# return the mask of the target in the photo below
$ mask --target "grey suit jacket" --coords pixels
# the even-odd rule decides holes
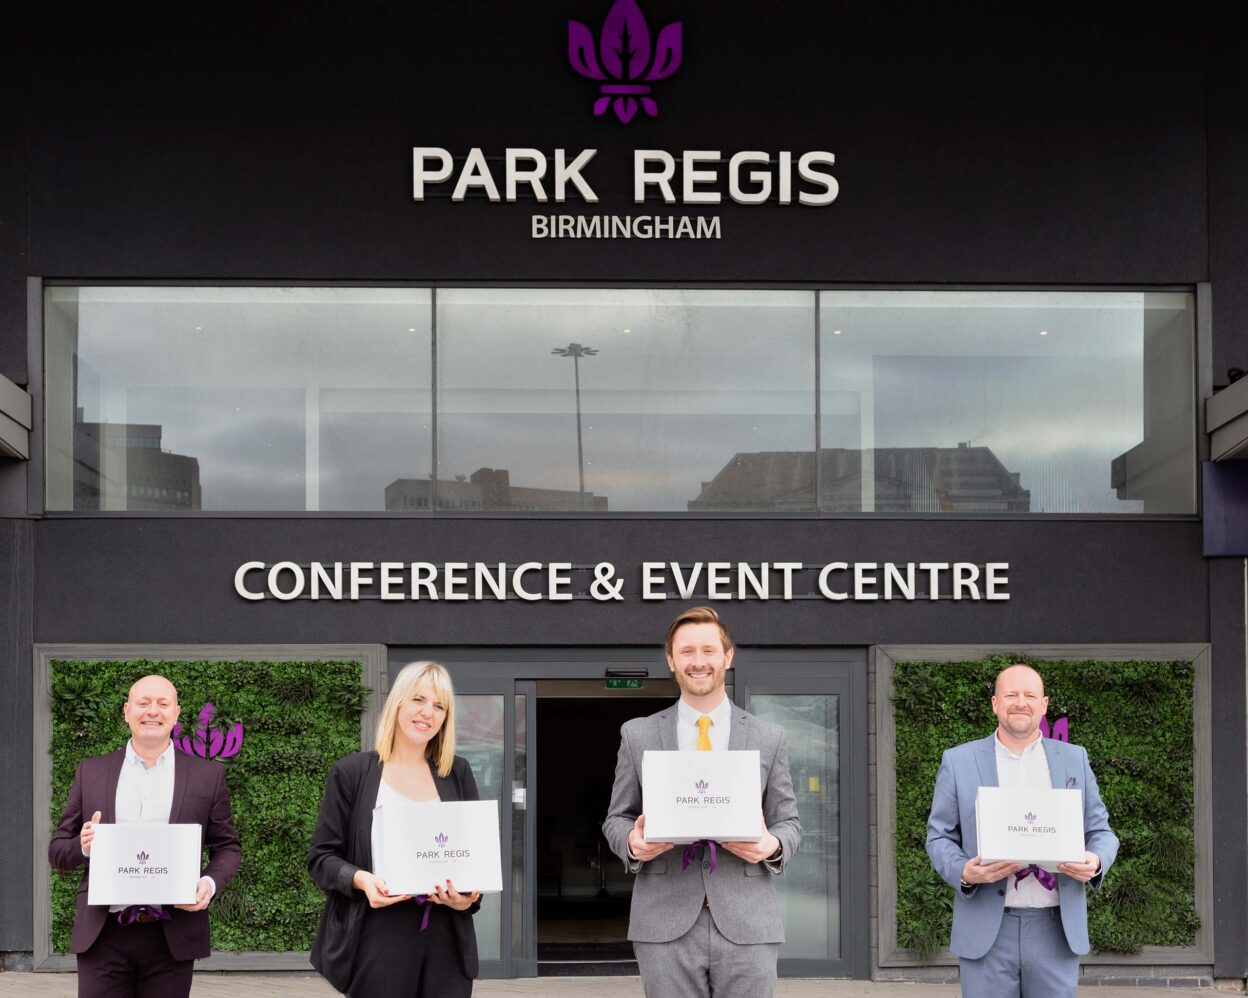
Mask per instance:
[[[642,754],[647,749],[678,750],[676,704],[650,717],[632,719],[623,725],[613,791],[603,831],[612,850],[637,877],[633,891],[628,939],[640,942],[669,942],[685,935],[698,917],[705,897],[718,930],[734,943],[780,943],[785,938],[772,879],[797,852],[801,839],[801,827],[789,768],[785,733],[782,727],[761,720],[733,705],[728,749],[760,751],[763,818],[767,827],[781,843],[781,856],[774,862],[749,864],[724,849],[718,849],[717,870],[712,874],[706,854],[682,870],[682,845],[643,864],[629,857],[627,838],[642,808],[641,782]]]
[[[967,861],[978,854],[975,813],[976,792],[979,786],[998,786],[994,733],[986,738],[966,743],[945,751],[937,777],[926,842],[927,853],[939,875],[955,889],[954,914],[950,948],[957,956],[975,960],[987,954],[998,934],[1003,916],[1006,879],[992,884],[977,885],[964,892],[960,887],[961,875]],[[1084,748],[1046,737],[1043,742],[1053,788],[1081,789],[1083,798],[1085,848],[1101,858],[1101,870],[1087,886],[1097,889],[1116,857],[1119,842],[1111,826]],[[1081,955],[1088,953],[1086,885],[1058,872],[1059,907],[1065,936],[1072,952]]]

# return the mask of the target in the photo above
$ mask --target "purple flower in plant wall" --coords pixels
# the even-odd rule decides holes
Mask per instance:
[[[1061,717],[1051,724],[1046,716],[1041,722],[1041,732],[1043,736],[1069,743],[1070,739],[1069,732],[1069,721],[1068,717]]]
[[[175,748],[186,753],[204,758],[224,759],[238,754],[244,739],[244,729],[242,723],[234,723],[225,732],[211,723],[217,711],[213,703],[207,702],[198,714],[198,722],[193,734],[185,734],[180,721],[176,724],[172,733],[172,740]]]
[[[650,95],[650,83],[670,77],[680,67],[683,49],[681,22],[674,22],[661,29],[652,49],[649,29],[636,0],[615,0],[606,17],[597,47],[590,29],[580,21],[568,20],[568,56],[573,69],[584,77],[605,82],[600,87],[600,97],[594,102],[594,116],[602,116],[610,106],[619,120],[626,125],[635,115],[639,106],[651,117],[658,116],[658,105]]]

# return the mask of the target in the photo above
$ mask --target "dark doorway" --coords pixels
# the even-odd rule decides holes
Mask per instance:
[[[607,846],[600,828],[609,806],[622,724],[631,718],[651,714],[670,706],[678,692],[673,682],[648,680],[644,690],[606,691],[601,681],[585,686],[579,683],[539,684],[537,703],[537,797],[536,834],[537,947],[539,975],[636,974],[631,944],[626,939],[633,878]]]

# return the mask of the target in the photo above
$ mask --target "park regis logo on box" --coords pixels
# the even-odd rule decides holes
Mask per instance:
[[[140,879],[153,876],[163,876],[168,874],[168,868],[151,865],[153,859],[146,851],[142,851],[136,855],[136,865],[131,866],[119,865],[117,869],[117,874],[132,879]]]
[[[731,804],[731,796],[725,795],[712,795],[708,793],[710,786],[709,782],[704,779],[699,779],[692,785],[695,793],[691,795],[676,795],[675,804],[690,806],[727,805]]]
[[[1057,830],[1055,826],[1041,825],[1036,824],[1038,819],[1036,813],[1028,811],[1023,817],[1024,824],[1018,825],[1009,825],[1008,830],[1012,833],[1019,833],[1027,835],[1048,835],[1055,834]]]
[[[416,852],[416,858],[425,861],[439,861],[444,862],[457,859],[470,859],[472,854],[470,849],[463,848],[459,849],[447,848],[451,840],[447,834],[440,832],[433,838],[436,848],[432,850],[421,850]]]
[[[608,12],[597,47],[588,26],[576,20],[568,20],[568,57],[573,69],[583,77],[603,82],[599,89],[600,94],[593,106],[594,115],[601,118],[610,108],[622,124],[627,124],[635,117],[639,106],[648,116],[655,117],[659,114],[657,102],[651,97],[651,83],[670,77],[681,65],[683,50],[682,22],[675,22],[662,28],[652,48],[649,30],[642,12],[635,0],[616,0]]]

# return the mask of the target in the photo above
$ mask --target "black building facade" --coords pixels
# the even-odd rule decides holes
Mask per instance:
[[[880,649],[1199,651],[1212,695],[1196,736],[1208,740],[1206,933],[1183,975],[1248,978],[1248,752],[1244,553],[1233,506],[1213,510],[1231,540],[1210,550],[1204,464],[1242,484],[1242,451],[1211,454],[1204,407],[1248,361],[1248,64],[1219,4],[1156,20],[1129,5],[753,5],[647,0],[648,49],[636,73],[569,55],[569,20],[582,21],[602,46],[612,3],[503,4],[94,9],[55,23],[31,12],[7,44],[5,153],[0,159],[0,373],[30,398],[28,456],[0,457],[0,771],[11,802],[0,814],[0,951],[15,969],[40,962],[38,733],[45,700],[34,666],[42,649],[381,646],[390,665],[426,656],[449,662],[464,692],[531,713],[529,786],[506,764],[515,815],[555,780],[553,732],[587,714],[613,735],[630,708],[603,680],[643,677],[651,697],[667,696],[660,638],[680,607],[717,595],[698,565],[772,566],[767,599],[733,573],[718,603],[740,644],[735,696],[798,722],[798,698],[836,698],[839,803],[813,877],[837,898],[781,971],[866,977],[947,974],[932,961],[897,959],[882,937],[880,705]],[[493,974],[537,973],[543,899],[628,889],[539,805],[517,844],[529,895],[497,922]],[[568,598],[413,598],[415,564],[519,567],[569,565]],[[383,598],[375,577],[359,599],[274,598],[312,565],[400,563],[404,598]],[[979,589],[954,600],[951,571],[912,596],[835,572],[821,592],[818,569],[830,564],[974,566]],[[594,567],[608,562],[625,582],[619,598],[593,598]],[[660,28],[682,27],[678,65],[664,74]],[[663,598],[643,598],[642,563],[662,563]],[[990,565],[1008,565],[1008,598],[987,598]],[[797,564],[786,599],[776,564]],[[812,768],[806,792],[826,793]]]

